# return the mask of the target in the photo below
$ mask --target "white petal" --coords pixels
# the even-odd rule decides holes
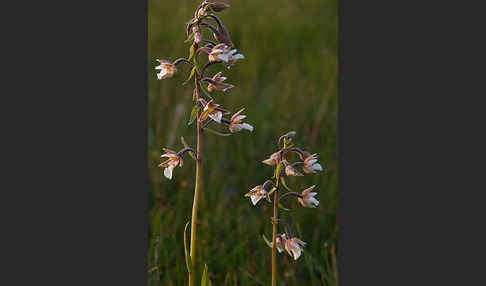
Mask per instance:
[[[177,154],[166,154],[168,153],[161,155],[161,157],[170,157],[168,158],[173,157],[178,157]]]
[[[315,170],[322,171],[323,169],[321,165],[317,163],[313,165],[313,169]]]
[[[260,199],[261,200],[264,197],[259,195],[260,194],[256,194],[251,196],[251,200],[254,206],[255,205],[256,205]]]
[[[223,61],[227,63],[229,60],[229,56],[226,54],[221,54],[216,57]]]
[[[242,128],[246,129],[252,132],[253,130],[253,126],[249,125],[251,124],[243,123],[242,126]]]
[[[307,163],[308,165],[312,165],[317,162],[317,159],[311,159],[307,161]]]
[[[247,115],[238,115],[237,117],[232,120],[235,121],[239,121],[247,117],[245,116]]]
[[[244,55],[240,54],[235,54],[237,55],[233,55],[232,58],[233,60],[244,59]]]
[[[295,248],[297,249],[292,249],[292,251],[294,254],[294,260],[296,260],[300,257],[301,253],[301,249],[299,248]]]
[[[160,72],[160,73],[157,74],[157,77],[159,80],[164,78],[167,73],[167,70],[166,69],[162,69]]]
[[[213,119],[215,122],[220,123],[221,123],[222,113],[223,112],[219,112],[219,111],[213,114],[209,114],[209,117]]]
[[[172,172],[174,167],[172,166],[168,166],[170,167],[166,167],[164,170],[164,174],[166,178],[171,179],[172,179]]]
[[[154,68],[157,70],[159,70],[163,69],[162,66],[163,65],[159,65]]]
[[[319,205],[319,201],[313,197],[309,199],[315,206],[318,206]]]

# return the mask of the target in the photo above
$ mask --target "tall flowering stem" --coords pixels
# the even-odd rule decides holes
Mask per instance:
[[[195,186],[193,204],[191,220],[191,237],[190,248],[191,268],[188,272],[189,285],[194,285],[194,277],[193,273],[195,272],[195,262],[197,230],[197,218],[202,177],[201,170],[202,161],[201,157],[202,151],[203,134],[201,126],[201,122],[199,119],[197,122],[197,152],[196,163]],[[200,98],[199,81],[199,76],[200,75],[196,74],[195,79],[196,99],[199,100]],[[199,116],[201,112],[200,110],[198,116]]]
[[[202,192],[203,136],[205,130],[216,135],[227,136],[245,129],[252,132],[253,128],[250,124],[242,122],[246,115],[241,114],[244,108],[233,114],[230,119],[223,117],[232,113],[214,102],[214,98],[209,93],[216,91],[225,92],[235,86],[225,82],[226,78],[219,72],[209,77],[204,77],[209,66],[220,64],[229,69],[237,61],[245,57],[241,54],[235,54],[237,49],[232,49],[233,45],[228,32],[218,17],[212,12],[219,12],[229,7],[227,3],[205,1],[195,9],[194,17],[187,23],[186,30],[187,41],[192,42],[188,58],[179,58],[172,62],[164,59],[158,59],[159,65],[154,68],[161,71],[156,75],[159,80],[173,77],[178,71],[177,65],[184,63],[192,67],[187,83],[194,76],[194,85],[193,96],[194,106],[191,112],[191,117],[188,124],[191,125],[196,119],[197,144],[196,151],[189,147],[186,142],[182,139],[185,148],[177,152],[164,148],[165,153],[161,157],[169,158],[158,166],[165,168],[164,176],[172,180],[174,167],[183,167],[183,155],[189,152],[196,161],[195,185],[191,221],[190,251],[187,250],[185,232],[184,239],[189,286],[194,286],[197,261],[197,236],[198,210],[200,198]],[[208,127],[213,121],[222,126],[226,126],[228,133],[222,133]],[[213,35],[215,41],[204,39],[200,31],[204,28],[209,30]],[[207,53],[208,60],[201,70],[199,55]],[[205,22],[209,20],[216,22],[217,27]],[[205,88],[203,84],[208,84]]]
[[[272,244],[272,280],[271,284],[272,286],[276,286],[276,259],[277,251],[276,242],[278,226],[278,204],[279,198],[278,193],[280,182],[280,174],[278,174],[276,180],[276,184],[274,193],[273,210],[273,217],[272,221],[273,225]]]
[[[276,286],[277,280],[277,251],[282,253],[285,249],[288,254],[296,260],[299,258],[306,243],[291,234],[290,227],[285,223],[284,233],[280,234],[278,232],[279,223],[278,210],[280,202],[283,198],[295,197],[303,207],[314,208],[319,205],[319,201],[313,197],[318,193],[310,192],[314,189],[315,185],[304,190],[300,193],[291,191],[286,184],[283,175],[290,176],[303,176],[303,174],[296,169],[301,166],[303,173],[315,173],[323,170],[321,165],[317,161],[317,154],[312,154],[295,147],[291,142],[297,133],[292,131],[285,134],[280,137],[277,144],[279,151],[275,152],[267,159],[262,162],[275,168],[274,171],[275,184],[272,180],[268,180],[262,185],[257,186],[250,190],[245,196],[250,197],[254,206],[263,198],[270,202],[270,195],[273,194],[273,216],[271,220],[273,225],[272,230],[272,241],[269,245],[272,249],[271,255],[272,271],[271,285]],[[295,153],[303,161],[289,163],[286,156],[291,153]],[[281,184],[289,191],[281,195]]]

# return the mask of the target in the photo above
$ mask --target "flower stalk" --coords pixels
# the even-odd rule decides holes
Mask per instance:
[[[284,233],[278,233],[280,220],[278,210],[280,202],[283,198],[294,197],[303,207],[310,208],[314,208],[319,205],[319,201],[313,197],[318,194],[312,191],[316,185],[311,186],[300,193],[291,191],[286,184],[282,175],[291,176],[305,176],[296,169],[301,168],[307,174],[322,171],[322,166],[317,163],[317,154],[312,154],[295,147],[291,142],[296,134],[294,130],[281,136],[277,142],[278,151],[274,153],[267,159],[261,162],[274,168],[274,173],[275,183],[271,180],[266,180],[264,184],[255,187],[248,192],[245,196],[250,197],[253,205],[257,204],[259,200],[266,196],[268,201],[270,200],[269,196],[273,193],[273,215],[271,219],[272,225],[272,242],[268,244],[272,248],[271,255],[271,270],[272,268],[271,285],[277,286],[277,251],[280,253],[286,251],[295,261],[302,255],[303,247],[307,244],[291,234],[289,225],[284,222]],[[286,156],[292,152],[295,153],[302,161],[291,163],[287,160]],[[285,193],[281,194],[284,190],[280,188],[281,183],[289,191]],[[270,191],[268,189],[272,187]]]
[[[161,156],[169,158],[158,166],[164,167],[164,176],[172,180],[174,167],[183,167],[183,155],[189,151],[196,162],[194,193],[191,220],[190,248],[188,252],[186,240],[184,240],[189,286],[194,286],[199,252],[197,248],[198,220],[198,213],[200,198],[202,193],[203,155],[203,130],[207,130],[214,134],[222,136],[228,136],[245,129],[251,132],[254,128],[249,124],[242,121],[247,116],[241,114],[244,108],[237,112],[229,119],[224,117],[232,112],[220,107],[208,92],[226,92],[235,86],[230,83],[226,83],[222,71],[205,78],[204,74],[208,66],[220,64],[227,68],[233,65],[236,61],[244,58],[243,54],[235,54],[237,49],[234,49],[228,32],[220,20],[213,12],[220,12],[230,7],[227,3],[203,1],[194,12],[194,17],[187,24],[185,31],[187,38],[186,43],[192,40],[188,58],[178,58],[173,62],[163,59],[157,60],[159,64],[154,68],[161,71],[156,75],[159,80],[173,77],[178,71],[177,65],[183,63],[187,64],[192,68],[189,77],[184,83],[185,85],[194,76],[194,84],[193,97],[194,105],[188,125],[197,120],[196,129],[197,142],[195,152],[183,139],[182,142],[185,148],[178,152],[167,149],[163,149],[166,153]],[[227,126],[229,133],[222,133],[206,127],[214,121],[220,126]],[[203,38],[201,31],[204,28],[212,32],[215,41]],[[202,69],[200,67],[199,55],[205,55],[209,58],[206,64],[201,63]],[[217,27],[205,22],[206,18],[216,22]],[[206,91],[204,86],[203,82],[208,84]],[[203,96],[208,97],[206,101]],[[200,47],[203,43],[207,44]]]
[[[194,285],[194,279],[195,265],[197,233],[197,217],[198,211],[201,181],[202,181],[202,173],[201,175],[202,161],[201,156],[202,152],[203,136],[201,125],[201,121],[197,119],[197,148],[196,165],[195,184],[193,204],[191,220],[191,233],[190,248],[191,268],[188,273],[189,285],[192,286]],[[195,86],[197,99],[198,101],[200,97],[199,84],[199,77],[196,72],[195,81]],[[200,110],[198,115],[199,117],[201,112]]]

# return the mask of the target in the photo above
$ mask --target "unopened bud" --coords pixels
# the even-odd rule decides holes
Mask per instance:
[[[230,7],[230,5],[222,2],[214,2],[209,4],[211,8],[214,12],[219,12],[224,10],[225,9]]]

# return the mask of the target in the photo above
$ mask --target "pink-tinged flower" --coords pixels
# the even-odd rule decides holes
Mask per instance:
[[[262,198],[267,197],[267,192],[263,187],[263,185],[259,185],[251,189],[246,195],[245,193],[245,197],[250,197],[251,201],[252,201],[253,205],[256,205]]]
[[[283,252],[285,248],[286,240],[287,242],[286,234],[277,234],[276,237],[276,247],[279,253]]]
[[[303,176],[303,174],[302,174],[295,168],[285,160],[282,160],[282,161],[286,167],[285,170],[286,175],[289,176]]]
[[[173,178],[172,177],[172,172],[174,168],[178,165],[181,167],[183,166],[183,162],[182,157],[181,157],[174,151],[166,148],[162,148],[166,153],[160,156],[162,157],[166,157],[169,159],[159,164],[159,167],[164,167],[164,175],[169,179]]]
[[[277,164],[278,163],[279,155],[280,157],[279,152],[276,152],[274,153],[270,156],[271,157],[263,161],[261,162],[264,163],[268,165],[271,165],[272,166]]]
[[[209,54],[209,61],[212,62],[220,62],[220,61],[224,63],[229,67],[233,64],[238,60],[240,59],[244,59],[244,56],[242,54],[238,54],[234,55],[234,53],[238,50],[234,49],[230,50],[230,49],[226,44],[222,43],[219,44],[215,46],[214,46]]]
[[[161,60],[157,59],[157,61],[161,64],[155,67],[155,69],[160,71],[161,72],[157,73],[157,77],[159,80],[172,77],[177,70],[176,66],[174,65],[170,62],[166,60]]]
[[[299,197],[298,200],[300,204],[304,207],[313,208],[317,207],[319,205],[319,201],[313,197],[318,194],[315,192],[310,192],[314,189],[315,185],[312,186],[306,189],[301,193],[303,197]]]
[[[221,123],[221,119],[223,114],[229,114],[230,112],[226,110],[219,108],[219,104],[215,104],[211,99],[205,106],[202,113],[201,112],[200,119],[201,121],[206,120],[208,116],[212,119],[218,123]]]
[[[249,130],[251,133],[253,130],[253,126],[250,126],[252,125],[246,123],[242,123],[242,121],[245,117],[246,119],[246,115],[240,115],[240,114],[244,109],[244,108],[234,114],[231,118],[231,122],[229,126],[229,129],[231,133],[235,133],[240,131],[243,129]]]
[[[285,244],[285,248],[290,256],[292,256],[296,261],[300,256],[302,251],[302,247],[300,246],[304,246],[307,244],[306,243],[297,238],[293,237],[291,238],[286,240]]]
[[[224,81],[228,78],[225,77],[222,77],[222,72],[218,72],[217,74],[213,76],[212,81],[208,86],[207,89],[210,93],[211,92],[214,90],[219,90],[224,92],[229,89],[234,87],[234,85],[222,82]]]
[[[317,171],[322,171],[323,169],[321,165],[317,163],[317,154],[312,154],[314,155],[307,156],[304,161],[304,164],[303,169],[305,173],[314,173]]]

